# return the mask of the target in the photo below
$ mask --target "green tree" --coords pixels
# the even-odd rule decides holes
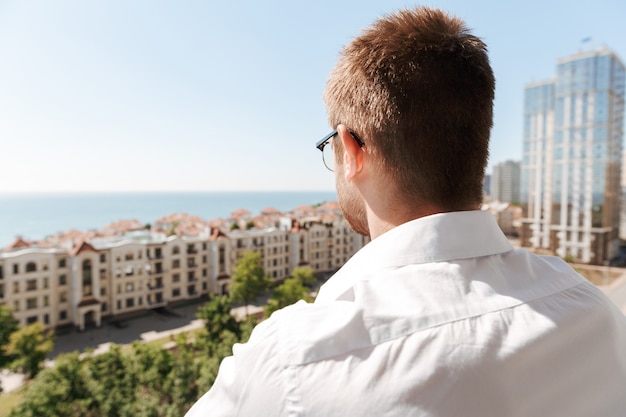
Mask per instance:
[[[256,298],[260,293],[268,288],[270,281],[266,276],[263,268],[261,265],[261,254],[253,252],[246,252],[238,261],[236,266],[233,272],[231,290],[231,295],[233,300],[243,302],[245,306],[245,310],[246,318],[248,315],[248,304]]]
[[[232,304],[230,297],[225,295],[219,296],[213,295],[198,311],[196,316],[204,321],[206,333],[200,333],[198,336],[202,345],[207,348],[209,356],[213,354],[219,344],[227,337],[227,333],[231,333],[239,337],[241,331],[239,324],[231,314]]]
[[[11,357],[5,354],[5,350],[9,342],[11,334],[20,328],[18,322],[14,317],[10,308],[4,305],[0,305],[0,369],[5,367],[10,361]]]
[[[15,357],[9,365],[10,369],[25,373],[29,378],[33,378],[41,369],[46,356],[53,350],[54,344],[54,334],[45,330],[42,324],[37,322],[20,329],[12,333],[9,338],[9,343],[6,350],[7,354]]]
[[[307,287],[305,287],[300,279],[295,277],[285,279],[284,283],[275,288],[273,293],[264,309],[266,316],[270,316],[274,312],[282,308],[292,304],[300,300],[304,300],[308,302],[312,301],[312,298]]]
[[[198,389],[197,382],[199,375],[199,368],[194,357],[192,348],[188,343],[186,334],[180,334],[176,336],[176,349],[173,358],[173,366],[171,371],[164,386],[164,392],[168,393],[169,404],[164,415],[169,416],[182,416],[193,404],[198,396]]]
[[[137,376],[137,384],[146,388],[159,392],[163,391],[163,384],[167,377],[173,368],[173,358],[171,353],[167,350],[155,344],[136,341],[132,343],[131,368],[131,372]]]
[[[137,375],[133,374],[130,360],[128,355],[122,353],[119,345],[112,345],[110,349],[105,353],[98,355],[92,357],[88,364],[87,371],[87,382],[93,398],[95,402],[95,408],[99,411],[99,415],[108,417],[121,416],[128,416],[132,415],[132,407],[136,400],[135,395],[135,388],[137,384]]]
[[[298,279],[305,285],[311,287],[316,281],[313,270],[309,267],[295,267],[292,272],[292,277]]]
[[[47,368],[40,372],[29,387],[19,405],[11,411],[10,417],[31,417],[47,415],[53,416],[89,416],[94,414],[89,412],[93,401],[84,376],[84,360],[80,358],[78,352],[59,356],[55,360],[55,367]]]

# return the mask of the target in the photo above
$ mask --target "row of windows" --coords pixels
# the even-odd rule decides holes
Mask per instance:
[[[128,276],[132,276],[136,274],[141,275],[143,270],[141,267],[137,268],[133,265],[129,265],[124,268],[117,268],[114,275],[119,278],[123,275]],[[288,240],[288,236],[271,236],[266,238],[268,242],[282,242]],[[285,245],[283,253],[282,247],[274,247],[270,249],[274,255],[289,252],[289,245]],[[225,260],[225,249],[220,246],[220,270],[224,270]],[[26,266],[27,272],[35,272],[38,266],[33,262],[29,262]],[[85,260],[82,265],[82,269],[84,273],[91,269],[91,260]],[[124,257],[125,261],[130,261],[135,259],[134,252],[127,252]],[[189,258],[187,265],[190,269],[198,266],[193,258]],[[172,260],[172,269],[180,268],[180,259]],[[63,268],[67,266],[67,259],[63,258],[59,260],[59,267]],[[65,274],[60,276],[60,285],[67,285],[67,279]],[[13,267],[14,274],[19,274],[20,269],[20,265],[16,263]],[[107,275],[105,269],[100,269],[100,278],[105,280]],[[195,253],[195,245],[189,245],[187,249],[187,253]],[[106,254],[100,254],[99,260],[101,264],[106,262]],[[326,232],[324,231],[318,231],[316,236],[324,238]],[[172,252],[176,255],[180,251],[178,246],[174,246]],[[158,258],[161,255],[160,248],[157,248],[154,253]],[[203,255],[202,262],[207,264],[208,260],[206,255]],[[142,251],[137,251],[137,258],[142,259]],[[4,278],[1,264],[0,267],[0,279]],[[120,256],[116,256],[117,261],[121,262]],[[346,229],[343,234],[351,233]],[[206,249],[206,243],[203,243],[203,249]],[[44,264],[44,270],[47,270],[47,264]],[[337,234],[342,235],[341,229]],[[157,270],[156,273],[162,273]],[[319,241],[317,245],[319,248]]]
[[[131,251],[126,252],[124,255],[124,261],[132,261],[136,259],[141,260],[143,257],[144,250],[138,250],[136,255]],[[161,259],[163,255],[161,248],[155,248],[153,254],[148,249],[147,254],[149,259]],[[196,248],[194,244],[189,244],[187,247],[187,253],[190,254],[197,253]],[[176,255],[180,254],[180,250],[179,246],[172,246],[172,254]],[[202,243],[202,249],[205,250],[207,249],[207,243]],[[117,255],[116,260],[117,262],[121,262],[121,257]]]
[[[117,300],[117,310],[122,310],[124,305],[126,309],[135,307],[135,301],[137,301],[137,303],[138,307],[143,305],[143,298],[139,296],[136,300],[134,297],[129,297],[131,298],[127,298],[123,301],[124,300]]]
[[[25,310],[31,310],[36,309],[40,307],[49,307],[49,295],[45,295],[42,297],[31,297],[25,299]],[[21,300],[13,300],[13,309],[15,312],[19,312],[22,306]]]

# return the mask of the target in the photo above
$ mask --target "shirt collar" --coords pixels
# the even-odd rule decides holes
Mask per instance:
[[[474,258],[503,253],[514,249],[501,231],[494,217],[490,212],[475,210],[435,214],[407,222],[394,228],[373,240],[360,250],[336,273],[321,287],[315,302],[323,302],[335,300],[353,300],[352,288],[357,281],[377,274],[390,269],[394,269],[411,264],[418,264]]]

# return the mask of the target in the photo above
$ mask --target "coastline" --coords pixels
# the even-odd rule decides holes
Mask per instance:
[[[117,192],[47,192],[25,193],[0,193],[0,248],[12,243],[19,236],[32,240],[39,240],[72,229],[83,231],[96,230],[119,220],[136,220],[146,224],[173,213],[185,213],[209,220],[220,218],[228,218],[234,210],[244,209],[256,214],[270,206],[284,213],[303,205],[312,205],[336,200],[336,191],[189,191],[155,192],[146,191],[136,192],[119,191]]]

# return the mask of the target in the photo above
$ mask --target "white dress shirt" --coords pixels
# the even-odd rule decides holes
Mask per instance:
[[[233,356],[223,360],[215,386],[194,405],[186,416],[305,416],[309,417],[354,416],[446,416],[455,417],[516,416],[565,417],[626,416],[626,318],[601,292],[557,258],[536,256],[524,250],[514,250],[488,212],[474,211],[439,214],[411,221],[381,235],[359,251],[321,289],[314,304],[299,303],[279,311],[256,327],[248,343],[233,346]]]

